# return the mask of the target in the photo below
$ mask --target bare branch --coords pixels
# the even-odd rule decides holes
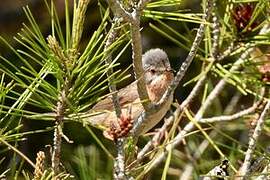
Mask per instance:
[[[156,132],[152,139],[150,140],[138,154],[137,156],[136,163],[140,162],[144,158],[146,154],[159,144],[159,140],[165,133],[168,128],[169,127],[171,126],[176,117],[178,117],[180,112],[180,108],[178,108],[169,118],[165,119],[165,123],[163,125],[159,130],[160,131]]]
[[[125,171],[125,154],[124,150],[125,140],[124,138],[118,138],[116,139],[117,157],[115,158],[114,167],[114,178],[117,179],[125,179],[126,176]],[[121,118],[122,110],[121,112],[121,107],[119,102],[119,98],[117,92],[116,85],[112,83],[114,80],[113,72],[113,68],[112,67],[107,71],[108,83],[109,89],[112,94],[112,99],[115,112],[118,120],[122,119]],[[108,66],[110,66],[112,62],[112,59],[111,52],[107,52],[112,43],[117,39],[119,32],[119,28],[115,27],[118,26],[117,22],[118,18],[114,17],[114,22],[112,25],[111,30],[108,35],[108,38],[105,45],[105,52],[106,52],[104,56],[106,57],[105,61]]]
[[[116,85],[111,82],[114,82],[113,69],[111,68],[109,68],[107,72],[108,82],[109,89],[111,94],[112,94],[112,99],[114,107],[117,117],[118,118],[120,118],[121,112],[121,108],[119,103],[119,99],[117,93]],[[118,37],[119,29],[117,28],[115,23],[113,23],[111,29],[111,30],[108,35],[108,38],[105,45],[104,51],[106,52],[104,56],[106,57],[105,61],[108,67],[109,66],[112,64],[112,59],[111,52],[108,52],[108,50],[110,46],[116,39]],[[114,18],[114,22],[117,22],[117,18]]]
[[[142,62],[142,47],[140,29],[140,19],[139,14],[136,14],[136,12],[134,12],[133,17],[134,19],[132,23],[130,24],[132,41],[132,49],[133,65],[136,78],[138,82],[137,83],[138,91],[140,99],[144,108],[146,112],[150,112],[151,108],[151,104],[152,104],[150,100],[147,92],[146,85],[144,77],[144,72]]]
[[[139,135],[141,130],[145,125],[148,117],[158,112],[159,111],[164,111],[169,109],[170,107],[168,104],[170,99],[171,99],[173,93],[176,88],[181,80],[184,76],[196,53],[200,43],[203,37],[204,32],[207,20],[209,19],[211,12],[212,3],[208,2],[206,6],[206,10],[204,18],[205,23],[202,23],[199,28],[197,32],[196,36],[190,51],[186,59],[182,64],[177,74],[172,83],[169,87],[165,94],[164,94],[159,102],[150,107],[146,104],[143,106],[148,109],[146,109],[146,113],[144,113],[140,116],[139,116],[133,129],[132,132],[133,135]],[[133,52],[137,52],[134,49],[133,50]],[[141,101],[142,100],[141,98],[142,94],[140,97]],[[139,55],[140,51],[138,51]],[[139,93],[140,95],[140,90]]]
[[[191,175],[194,168],[194,161],[198,160],[200,156],[201,156],[208,146],[210,144],[208,140],[204,140],[199,146],[197,150],[195,151],[192,159],[193,161],[188,163],[185,167],[182,174],[179,179],[182,180],[188,179]],[[236,95],[232,97],[232,99],[231,100],[227,106],[227,108],[225,108],[224,113],[224,114],[228,113],[229,115],[236,106],[240,96],[238,95],[241,93],[236,93]],[[214,137],[218,134],[217,131],[212,131],[209,135],[209,137],[213,138]],[[228,108],[229,107],[231,108]]]
[[[137,80],[138,92],[140,99],[146,112],[150,112],[151,103],[147,92],[146,85],[144,78],[144,72],[142,64],[142,52],[140,28],[140,22],[141,10],[143,10],[138,8],[142,8],[146,5],[147,1],[140,1],[139,5],[131,14],[125,11],[126,10],[122,7],[120,2],[116,0],[109,0],[109,2],[116,16],[123,18],[124,20],[130,24],[131,33],[132,45],[132,52],[133,64],[135,75]]]
[[[59,69],[63,69],[62,77],[63,79],[62,86],[58,96],[58,99],[56,108],[55,113],[56,113],[55,120],[55,124],[54,137],[53,141],[54,143],[53,147],[52,160],[51,160],[54,176],[57,176],[60,172],[60,167],[59,169],[60,164],[61,148],[63,132],[62,133],[63,122],[65,114],[67,102],[67,98],[68,92],[70,87],[69,66],[70,59],[65,56],[62,49],[59,45],[55,37],[49,36],[47,37],[49,47],[52,52],[54,56],[57,60],[59,65]]]
[[[203,37],[207,22],[209,19],[211,14],[212,6],[213,4],[211,0],[208,0],[206,6],[204,18],[203,17],[204,21],[203,24],[202,22],[198,30],[195,38],[193,42],[192,46],[188,55],[184,62],[182,64],[179,70],[176,75],[174,80],[170,86],[167,91],[163,96],[159,102],[157,106],[162,106],[163,103],[166,102],[166,101],[174,91],[186,73],[186,72],[195,56],[198,49],[201,41],[203,38]]]
[[[62,131],[64,116],[66,108],[66,96],[68,92],[69,87],[69,83],[67,79],[66,80],[62,90],[61,90],[57,104],[56,110],[55,125],[56,125],[54,133],[54,137],[53,141],[54,143],[53,147],[52,162],[52,166],[54,174],[54,176],[57,176],[60,172],[59,166],[60,166],[61,147],[62,141],[62,136],[63,132]]]
[[[240,170],[240,175],[244,177],[244,176],[248,175],[249,170],[251,163],[253,153],[255,149],[257,140],[261,133],[262,129],[264,125],[264,122],[269,111],[270,107],[270,103],[269,99],[267,103],[264,108],[264,109],[259,118],[253,134],[250,138],[249,141],[248,149],[247,149],[244,162]]]
[[[117,157],[115,158],[114,169],[114,179],[121,180],[127,179],[127,177],[125,173],[125,155],[124,148],[125,142],[125,138],[121,138],[117,139],[116,143],[117,153]]]
[[[231,121],[239,118],[252,113],[255,112],[258,107],[262,102],[263,98],[262,98],[257,102],[255,103],[250,107],[246,109],[232,115],[216,116],[218,117],[204,118],[199,121],[199,122],[204,123],[223,122],[221,121]]]

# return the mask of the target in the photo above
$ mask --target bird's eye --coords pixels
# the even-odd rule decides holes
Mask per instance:
[[[150,71],[153,75],[156,71],[154,69],[151,69]]]

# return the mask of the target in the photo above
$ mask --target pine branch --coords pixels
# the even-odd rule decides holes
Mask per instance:
[[[114,166],[114,178],[117,179],[126,179],[125,166],[125,153],[124,148],[125,142],[125,138],[117,138],[116,140],[117,156],[115,159]],[[108,83],[109,89],[112,94],[112,100],[116,116],[118,120],[119,121],[120,121],[122,113],[121,107],[119,102],[119,98],[117,94],[116,84],[113,84],[114,80],[115,80],[113,74],[113,67],[112,67],[107,71]],[[117,22],[119,19],[115,17],[114,19],[114,23],[112,25],[111,30],[108,35],[108,38],[105,45],[105,56],[106,57],[105,62],[109,67],[112,63],[112,56],[111,52],[107,52],[109,48],[112,44],[118,37],[119,32],[119,28],[118,27],[120,22]]]
[[[245,154],[245,159],[240,170],[239,175],[243,177],[240,179],[244,179],[245,177],[245,176],[249,175],[249,169],[251,164],[252,158],[253,153],[256,147],[256,144],[258,139],[261,134],[261,132],[263,128],[265,121],[266,117],[268,114],[270,107],[270,101],[268,100],[266,105],[265,106],[263,111],[260,116],[258,120],[254,131],[252,136],[250,137],[248,145],[248,148]]]

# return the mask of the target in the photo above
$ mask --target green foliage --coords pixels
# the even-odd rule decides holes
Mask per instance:
[[[83,23],[76,14],[73,21],[79,24],[74,23],[70,28],[69,11],[69,5],[67,0],[65,5],[66,19],[66,31],[64,32],[59,20],[54,4],[51,1],[50,5],[45,1],[51,20],[51,37],[45,38],[38,25],[28,6],[23,9],[29,22],[29,25],[24,24],[20,33],[14,38],[20,46],[20,49],[14,49],[2,36],[0,39],[3,45],[7,46],[16,57],[13,61],[2,56],[0,65],[1,77],[1,82],[0,86],[1,90],[1,102],[0,106],[1,112],[0,116],[1,130],[1,141],[14,141],[23,140],[23,137],[30,134],[35,134],[48,131],[52,131],[54,127],[49,127],[45,129],[23,132],[22,127],[21,118],[41,120],[54,120],[57,103],[59,96],[65,82],[68,78],[70,84],[66,101],[68,102],[65,114],[68,115],[75,114],[87,111],[100,97],[101,93],[107,89],[107,80],[106,73],[109,68],[117,66],[116,61],[130,44],[126,39],[126,33],[120,37],[109,47],[108,51],[116,50],[120,46],[125,46],[122,50],[109,66],[104,63],[105,56],[107,52],[103,50],[107,37],[109,26],[109,8],[104,11],[99,25],[95,32],[89,36],[86,46],[82,46],[79,44],[83,28]],[[123,72],[117,71],[112,75],[117,77],[114,83],[121,81],[124,76]],[[51,178],[47,174],[45,179]],[[16,148],[17,144],[13,147]]]
[[[112,68],[119,69],[118,60],[125,56],[130,44],[130,38],[127,24],[122,24],[118,27],[121,32],[119,37],[104,51],[109,32],[113,30],[111,14],[109,8],[102,1],[98,2],[100,17],[98,26],[93,33],[85,32],[86,26],[83,22],[88,18],[80,16],[77,11],[75,0],[73,14],[70,14],[70,2],[65,0],[65,20],[64,25],[59,18],[54,3],[45,1],[51,24],[48,38],[42,32],[29,7],[23,8],[29,23],[25,24],[14,39],[20,48],[14,48],[4,38],[0,37],[1,45],[6,46],[15,57],[11,59],[0,55],[0,137],[1,147],[1,154],[6,155],[12,150],[14,157],[0,158],[0,165],[8,161],[12,165],[1,173],[0,177],[12,176],[19,177],[22,173],[25,179],[33,178],[32,172],[24,171],[24,163],[32,164],[25,154],[20,152],[20,143],[28,140],[24,137],[31,135],[39,137],[40,133],[52,132],[54,128],[55,113],[61,93],[67,82],[68,92],[65,98],[66,105],[64,115],[64,121],[72,124],[78,121],[84,125],[87,132],[87,142],[75,142],[72,148],[65,150],[69,156],[62,160],[66,170],[58,176],[62,178],[89,179],[111,179],[113,168],[113,153],[110,147],[111,143],[107,143],[96,130],[88,127],[81,117],[98,101],[102,99],[108,83],[107,71]],[[258,35],[261,28],[270,21],[266,17],[270,8],[269,2],[261,0],[248,0],[218,1],[214,11],[218,20],[219,39],[213,40],[214,22],[202,22],[202,13],[197,13],[185,8],[185,0],[157,0],[149,3],[143,14],[143,23],[148,23],[151,31],[170,42],[171,53],[178,55],[175,49],[180,49],[184,52],[189,52],[195,33],[193,29],[202,23],[209,25],[204,35],[204,42],[201,44],[190,74],[181,90],[175,92],[176,96],[187,96],[184,92],[204,76],[207,76],[205,85],[194,106],[187,110],[176,119],[172,127],[158,146],[146,155],[149,159],[145,162],[131,169],[129,173],[141,179],[152,170],[154,161],[179,132],[179,121],[181,126],[190,121],[196,125],[197,129],[187,134],[184,141],[184,146],[169,151],[167,158],[162,166],[155,168],[151,177],[166,179],[174,178],[187,168],[190,162],[194,169],[192,175],[195,180],[202,174],[206,173],[224,158],[229,159],[232,175],[239,167],[239,159],[243,159],[245,150],[247,146],[240,136],[248,133],[247,121],[255,119],[254,115],[240,117],[238,121],[222,123],[218,125],[206,124],[201,125],[197,123],[193,113],[205,100],[215,87],[216,82],[223,79],[229,84],[206,112],[206,116],[221,115],[226,114],[226,106],[229,106],[234,97],[239,96],[240,106],[234,108],[230,114],[246,107],[260,96],[260,88],[269,86],[269,82],[261,81],[262,74],[258,68],[266,62],[257,60],[266,52],[241,59],[242,54],[252,47],[259,47],[266,50],[269,45],[269,35]],[[255,2],[254,11],[247,25],[240,32],[234,17],[234,8],[241,3]],[[43,128],[34,130],[24,130],[24,119],[44,123]],[[116,84],[127,78],[126,74],[127,70],[116,70],[111,76],[117,77],[110,84]],[[48,163],[41,179],[52,179],[53,173]],[[266,144],[260,143],[254,154],[261,157],[264,153]],[[106,65],[105,60],[110,52],[114,53],[112,64]],[[131,152],[128,156],[134,156],[134,143],[127,144]],[[267,138],[270,130],[267,122],[263,138]],[[130,1],[125,1],[127,8],[130,8]],[[208,143],[207,148],[201,148],[203,143]],[[218,58],[224,55],[223,59],[214,61],[214,58]],[[23,163],[18,163],[17,159],[25,159]],[[215,49],[215,40],[219,48]],[[197,153],[199,147],[204,150]],[[148,141],[147,136],[142,142]],[[64,128],[64,133],[70,131]],[[214,57],[217,50],[218,56]],[[230,53],[226,53],[231,48]]]
[[[75,178],[76,179],[84,180],[91,179],[111,179],[112,170],[113,163],[112,159],[102,155],[100,151],[94,146],[91,146],[85,147],[80,146],[75,149],[75,154],[71,157],[71,161],[68,166],[71,168],[71,172],[74,172]]]

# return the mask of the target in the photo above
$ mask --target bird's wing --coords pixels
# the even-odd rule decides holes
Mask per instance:
[[[89,111],[91,115],[86,118],[86,122],[90,123],[91,125],[101,129],[106,129],[116,123],[117,119],[116,115],[114,111],[113,103],[111,97],[112,96],[107,96],[107,97],[99,102]],[[137,84],[134,82],[128,86],[119,90],[118,93],[119,102],[122,109],[122,114],[127,114],[129,106],[134,104],[138,104],[140,105],[135,107],[131,107],[132,109],[132,113],[137,112],[134,114],[138,114],[142,108],[140,106],[141,106],[138,93],[137,90]]]
[[[134,82],[126,87],[119,90],[118,92],[118,96],[120,105],[122,108],[129,104],[130,104],[137,100],[139,97],[137,90],[137,84]],[[96,104],[91,110],[92,111],[113,111],[113,103],[111,97],[112,96],[109,96],[107,97]]]

